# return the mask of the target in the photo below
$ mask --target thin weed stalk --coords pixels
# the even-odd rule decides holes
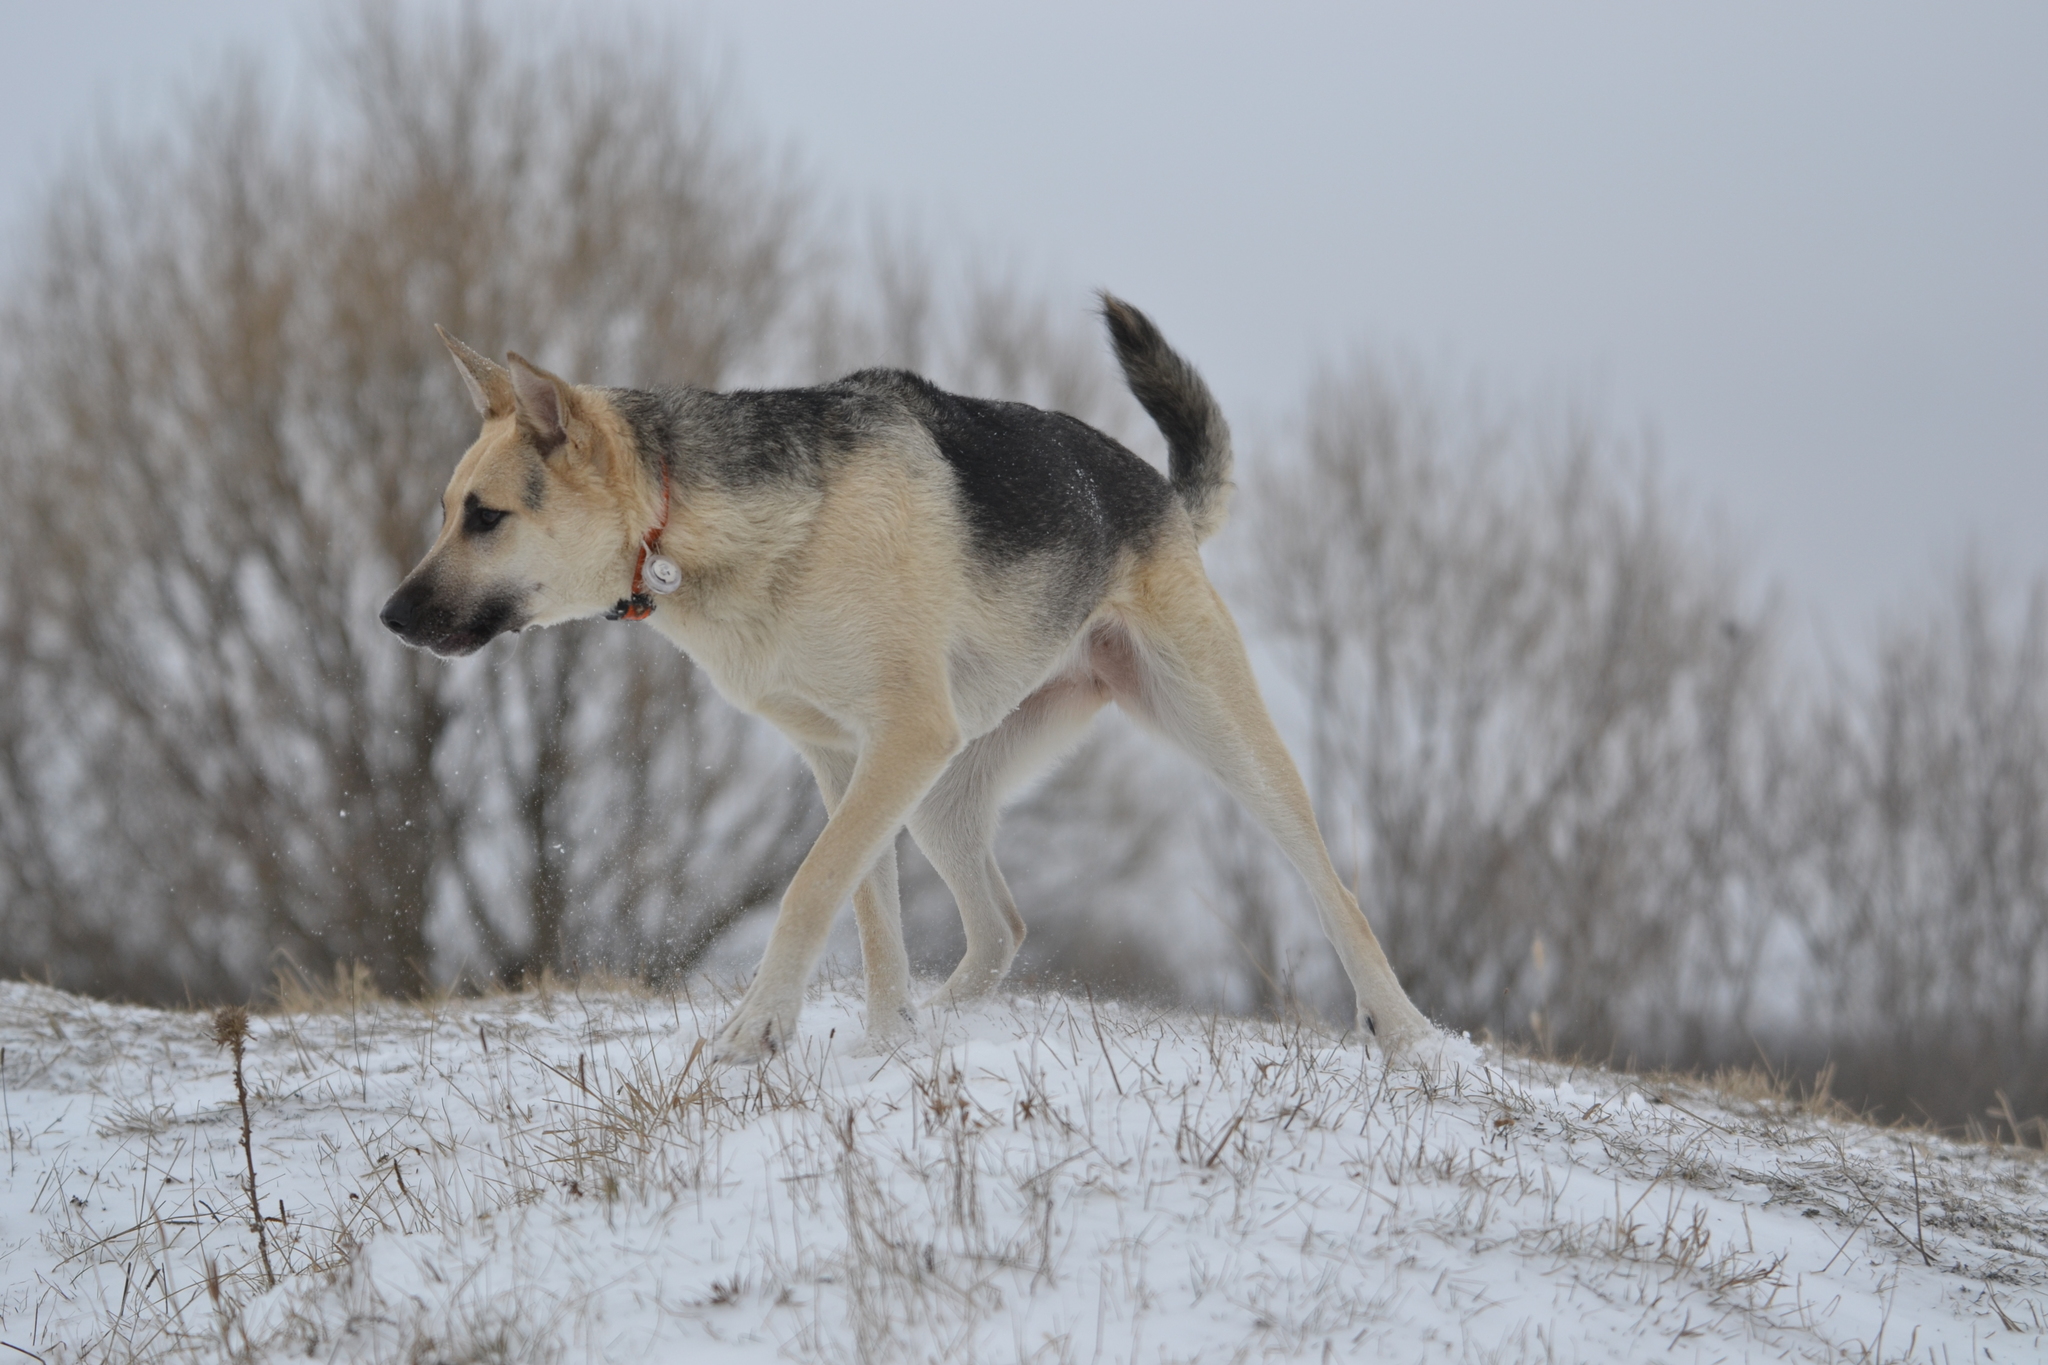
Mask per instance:
[[[211,1039],[217,1046],[231,1049],[234,1079],[241,1118],[241,1143],[245,1155],[248,1194],[252,1213],[252,1227],[255,1233],[267,1288],[275,1287],[276,1279],[269,1254],[253,1159],[252,1128],[244,1070],[244,1055],[249,1026],[247,1009],[237,1006],[225,1006],[218,1009],[212,1019]]]

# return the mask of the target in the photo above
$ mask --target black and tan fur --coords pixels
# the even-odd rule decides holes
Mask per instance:
[[[968,949],[934,1003],[979,997],[1001,982],[1026,932],[990,850],[1002,799],[1020,780],[1067,748],[1110,700],[1202,761],[1272,834],[1304,877],[1357,995],[1359,1028],[1396,1053],[1435,1036],[1403,992],[1357,905],[1332,868],[1301,781],[1263,705],[1232,618],[1205,575],[1197,547],[1222,524],[1231,485],[1229,432],[1205,384],[1137,309],[1104,295],[1102,312],[1131,389],[1168,438],[1170,479],[1085,423],[1028,406],[953,396],[906,372],[872,369],[814,388],[767,392],[650,391],[573,386],[515,356],[502,368],[444,334],[484,425],[444,493],[445,524],[433,546],[384,607],[382,621],[409,643],[451,656],[473,652],[499,633],[601,614],[625,596],[642,537],[659,522],[665,477],[672,511],[658,549],[683,569],[682,589],[658,602],[650,623],[703,667],[728,699],[778,726],[812,766],[831,816],[786,891],[759,973],[715,1046],[728,1059],[760,1059],[788,1040],[837,907],[853,896],[865,966],[870,1040],[889,1047],[914,1028],[893,841],[906,825],[957,898]]]

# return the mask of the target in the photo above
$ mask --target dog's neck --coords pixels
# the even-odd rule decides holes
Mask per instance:
[[[660,480],[659,511],[652,526],[641,536],[628,595],[618,601],[606,615],[607,619],[644,620],[653,614],[655,608],[654,595],[672,595],[681,585],[681,571],[678,565],[659,551],[666,532],[671,510],[670,479],[664,466]]]

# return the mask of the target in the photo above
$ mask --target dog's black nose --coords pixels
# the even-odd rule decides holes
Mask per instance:
[[[385,627],[401,637],[405,637],[417,620],[418,608],[416,595],[408,593],[402,586],[387,601],[379,613],[379,620]]]

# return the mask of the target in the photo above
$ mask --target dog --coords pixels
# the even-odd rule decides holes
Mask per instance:
[[[1355,990],[1358,1032],[1396,1057],[1436,1035],[1404,992],[1358,905],[1333,868],[1300,777],[1264,706],[1233,618],[1206,576],[1198,548],[1225,520],[1233,462],[1228,426],[1205,383],[1141,311],[1104,292],[1100,311],[1129,388],[1167,439],[1169,476],[1077,418],[1024,405],[951,395],[910,372],[872,368],[820,386],[774,391],[645,390],[574,385],[513,353],[502,367],[441,330],[483,426],[443,492],[444,523],[432,546],[381,608],[380,621],[408,644],[450,657],[471,654],[501,634],[597,615],[646,621],[702,667],[725,698],[777,726],[813,769],[829,818],[786,890],[756,977],[710,1049],[720,1061],[760,1061],[794,1040],[801,999],[839,907],[852,895],[863,958],[869,1045],[887,1051],[916,1031],[897,887],[895,836],[905,825],[957,899],[967,950],[930,1004],[955,1005],[986,995],[1002,981],[1026,932],[991,850],[1003,796],[1069,747],[1109,701],[1201,761],[1270,833],[1309,885],[1323,925]]]

